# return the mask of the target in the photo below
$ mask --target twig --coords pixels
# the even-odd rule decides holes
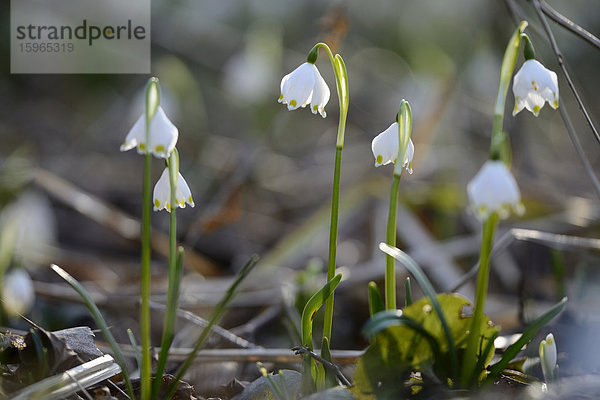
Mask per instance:
[[[346,386],[351,386],[351,384],[348,380],[343,374],[340,369],[337,365],[331,362],[326,360],[308,349],[302,346],[298,346],[291,349],[298,355],[303,354],[307,354],[312,358],[318,361],[322,364],[327,368],[334,371],[339,380]]]
[[[577,154],[593,185],[597,195],[600,197],[600,183],[597,178],[589,161],[583,149],[567,112],[564,107],[559,107],[559,111],[564,124],[567,130],[568,134]]]
[[[600,239],[587,238],[568,235],[558,234],[529,229],[513,228],[503,234],[499,240],[495,243],[492,252],[492,257],[498,253],[504,250],[515,240],[523,241],[536,242],[549,246],[553,245],[559,247],[593,249],[600,250]],[[453,287],[450,291],[455,292],[478,272],[479,265],[478,261]]]
[[[597,141],[600,143],[600,136],[590,117],[588,112],[584,105],[582,100],[564,64],[562,53],[561,53],[553,34],[543,13],[541,7],[540,0],[532,0],[536,12],[543,26],[552,48],[557,58],[558,63],[567,81],[567,83],[573,93],[580,108]]]
[[[599,39],[591,33],[580,26],[576,24],[555,10],[543,0],[540,1],[541,8],[544,14],[545,14],[554,21],[561,26],[597,48],[600,49],[600,39]]]
[[[216,325],[212,326],[212,332],[232,344],[241,348],[254,348],[259,346],[247,340],[236,335],[228,330]],[[181,309],[177,309],[177,315],[194,324],[204,328],[210,323],[205,319],[189,311]],[[162,304],[151,301],[150,304],[151,308],[158,309],[162,311],[166,311],[166,306]]]

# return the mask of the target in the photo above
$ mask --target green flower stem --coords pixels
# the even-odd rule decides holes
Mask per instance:
[[[336,144],[336,151],[332,200],[328,262],[327,281],[330,281],[335,275],[337,247],[337,235],[338,223],[341,162],[342,151],[344,142],[345,130],[349,99],[348,82],[347,71],[342,57],[338,54],[334,56],[327,44],[323,43],[317,43],[310,52],[313,53],[321,48],[327,52],[335,75],[338,98],[340,111]],[[333,319],[334,296],[332,295],[326,300],[323,334],[323,336],[330,344]]]
[[[470,331],[468,338],[467,347],[464,355],[461,379],[462,386],[466,387],[470,386],[473,380],[474,369],[477,363],[477,353],[480,341],[480,334],[487,291],[488,287],[490,263],[490,258],[495,231],[497,226],[499,217],[497,213],[492,213],[486,220],[483,225],[480,259],[477,282],[475,302],[475,306],[471,322]]]
[[[152,155],[148,153],[144,155],[143,199],[142,226],[141,261],[141,272],[140,293],[141,297],[140,316],[141,344],[142,348],[141,383],[141,399],[146,400],[150,399],[151,360],[150,350],[150,337],[151,331],[150,322],[150,287],[151,275],[150,268],[151,246],[150,242],[151,230],[151,215],[152,195],[151,191],[152,183],[151,173]]]
[[[141,257],[141,272],[140,293],[141,297],[140,316],[140,323],[142,354],[142,361],[140,377],[141,385],[141,400],[149,400],[151,397],[151,363],[150,346],[151,326],[150,315],[151,273],[150,269],[151,245],[152,179],[151,175],[152,157],[151,153],[147,151],[144,156],[143,191],[142,230]],[[160,93],[159,94],[158,78],[151,78],[146,85],[145,96],[145,127],[146,143],[148,147],[150,143],[150,128],[151,122],[158,108]]]
[[[396,246],[396,229],[397,207],[399,186],[401,175],[394,174],[390,196],[389,210],[387,227],[386,242],[389,246]],[[389,310],[396,309],[396,289],[395,266],[395,259],[391,256],[386,254],[385,287],[385,299],[386,309]]]
[[[178,207],[176,196],[179,168],[179,158],[177,149],[174,149],[170,156],[168,164],[169,172],[170,194],[170,221],[169,244],[169,267],[168,278],[167,301],[162,334],[161,347],[154,381],[152,387],[152,397],[155,399],[159,392],[162,380],[162,376],[165,371],[168,353],[173,338],[176,319],[176,315],[179,293],[179,286],[181,278],[183,249],[177,250],[176,211]]]

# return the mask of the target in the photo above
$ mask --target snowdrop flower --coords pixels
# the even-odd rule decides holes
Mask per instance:
[[[35,300],[35,293],[32,281],[27,271],[21,268],[17,268],[7,272],[4,277],[4,281],[3,285],[2,294],[3,307],[6,313],[11,316],[15,316],[27,313],[33,305]]]
[[[552,108],[557,109],[559,105],[559,91],[557,77],[556,73],[545,68],[541,63],[534,59],[528,59],[514,77],[513,86],[513,91],[515,99],[515,106],[513,112],[513,117],[525,107],[537,117],[546,100]]]
[[[145,119],[147,119],[143,113],[128,133],[124,142],[119,149],[122,151],[127,151],[137,146],[138,153],[142,154],[149,152],[159,158],[168,158],[175,147],[178,137],[178,130],[165,114],[163,109],[159,105],[150,125],[150,144],[146,143]]]
[[[154,188],[153,197],[154,211],[159,211],[165,208],[169,213],[171,210],[171,189],[169,177],[169,169],[165,168]],[[178,207],[185,208],[185,203],[187,203],[194,208],[194,204],[189,186],[181,174],[179,172],[175,199]]]
[[[372,151],[375,158],[375,166],[387,165],[391,162],[396,162],[397,160],[399,148],[399,127],[397,122],[394,123],[384,131],[375,137],[372,141]],[[414,145],[411,139],[409,140],[403,164],[407,171],[412,174],[412,161],[414,154]]]
[[[475,177],[468,183],[467,189],[470,207],[481,220],[485,220],[492,212],[497,212],[501,218],[507,218],[511,208],[518,214],[522,214],[524,210],[521,200],[520,192],[514,177],[504,163],[504,162],[496,160],[487,160]]]
[[[546,382],[553,380],[554,376],[554,372],[556,368],[557,354],[556,344],[552,332],[546,336],[546,339],[541,341],[539,349],[539,353],[542,370]]]
[[[287,104],[289,110],[294,110],[300,107],[304,107],[310,103],[310,107],[313,114],[320,113],[323,118],[327,117],[324,108],[330,99],[330,91],[326,83],[322,77],[314,63],[306,62],[284,77],[283,78],[280,85],[281,93],[278,102],[283,104]]]

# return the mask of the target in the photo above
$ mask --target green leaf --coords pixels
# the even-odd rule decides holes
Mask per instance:
[[[533,339],[540,329],[550,321],[563,310],[566,305],[568,299],[565,296],[561,301],[548,310],[548,311],[538,318],[527,328],[516,342],[507,348],[500,361],[492,366],[486,382],[489,383],[493,382],[507,366],[519,352],[524,345],[528,344]]]
[[[343,274],[339,273],[329,281],[309,299],[304,308],[302,315],[302,338],[303,342],[302,345],[313,351],[312,340],[312,328],[313,318],[316,312],[320,309],[327,299],[333,292],[341,280]]]
[[[368,285],[369,297],[368,296],[370,316],[372,317],[377,313],[385,310],[385,306],[381,295],[375,282],[371,281]]]

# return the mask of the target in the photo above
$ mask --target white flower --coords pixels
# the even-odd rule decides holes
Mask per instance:
[[[154,211],[165,209],[169,212],[171,211],[171,189],[169,177],[169,169],[165,168],[154,188],[153,197]],[[178,207],[185,208],[185,203],[187,203],[194,208],[194,204],[189,186],[181,174],[179,172],[175,199]]]
[[[15,316],[27,313],[33,305],[35,300],[35,293],[33,283],[29,275],[26,270],[20,268],[18,269],[13,269],[5,274],[2,292],[3,307],[6,313],[11,316]]]
[[[504,163],[505,162],[494,160],[488,160],[473,179],[467,184],[467,191],[471,208],[481,220],[486,219],[492,212],[497,212],[501,218],[507,218],[511,208],[518,214],[522,214],[524,210],[521,200],[520,192],[514,177]]]
[[[541,341],[539,349],[540,362],[541,364],[543,374],[547,382],[551,381],[554,377],[554,372],[556,368],[557,356],[557,352],[556,345],[552,332],[546,336],[546,339]]]
[[[513,116],[520,112],[524,107],[537,117],[546,100],[552,108],[557,109],[559,105],[559,91],[557,77],[556,73],[545,68],[541,63],[534,59],[526,61],[514,77],[513,86],[513,91],[515,99],[515,106],[513,112]]]
[[[398,156],[399,146],[399,127],[397,122],[394,123],[384,131],[375,137],[372,141],[372,151],[375,158],[375,166],[387,165],[391,162],[395,163]],[[412,161],[414,154],[414,145],[411,139],[409,139],[403,164],[407,171],[412,174]]]
[[[119,149],[125,151],[137,146],[138,153],[143,154],[149,152],[160,158],[168,158],[175,147],[178,137],[178,130],[172,122],[168,118],[161,107],[159,105],[150,125],[150,144],[146,143],[145,118],[144,114],[140,117],[128,133],[124,142]]]
[[[289,74],[283,77],[280,85],[281,93],[278,102],[284,104],[288,104],[288,110],[294,110],[300,107],[304,107],[310,103],[313,114],[320,113],[323,118],[327,117],[324,108],[330,99],[330,91],[326,83],[319,72],[315,64],[305,62]]]

